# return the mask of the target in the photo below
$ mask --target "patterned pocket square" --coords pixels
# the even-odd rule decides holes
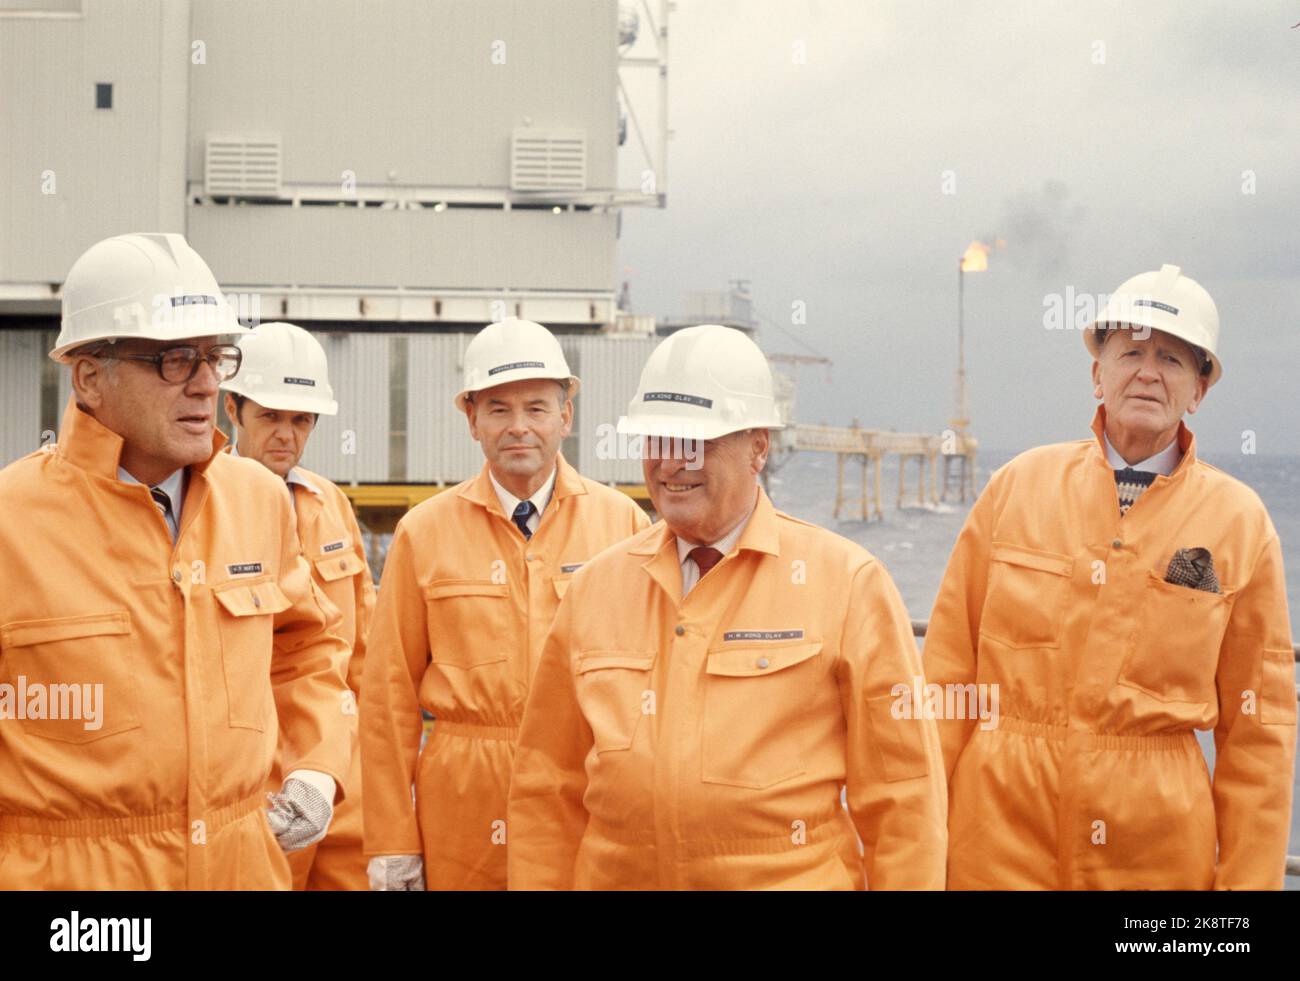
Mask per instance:
[[[1180,548],[1175,553],[1169,564],[1165,579],[1168,583],[1216,593],[1223,592],[1214,571],[1211,553],[1206,548]]]

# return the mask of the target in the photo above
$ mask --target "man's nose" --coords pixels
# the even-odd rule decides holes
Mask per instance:
[[[1155,381],[1159,380],[1158,362],[1156,354],[1152,351],[1147,351],[1142,358],[1139,367],[1139,379],[1150,381]]]
[[[219,380],[216,370],[211,364],[205,361],[200,361],[196,372],[185,387],[186,394],[196,396],[215,397],[219,389]]]

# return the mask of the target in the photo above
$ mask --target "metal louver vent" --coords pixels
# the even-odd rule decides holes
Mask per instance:
[[[211,196],[277,197],[281,194],[281,148],[279,135],[208,134],[206,139],[205,158],[205,193]]]
[[[579,131],[539,131],[529,128],[520,128],[512,132],[511,151],[511,189],[521,191],[585,190],[587,185],[585,132]]]

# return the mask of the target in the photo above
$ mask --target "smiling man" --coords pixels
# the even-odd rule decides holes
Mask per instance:
[[[507,840],[506,801],[524,703],[547,629],[574,572],[597,553],[650,524],[641,509],[626,495],[580,476],[558,451],[571,425],[579,380],[571,374],[558,341],[542,325],[513,318],[484,327],[464,350],[464,387],[455,399],[487,461],[479,475],[416,506],[398,524],[386,560],[363,680],[361,717],[366,849],[372,889],[503,889],[506,885]],[[435,717],[428,743],[421,748],[422,708]]]
[[[645,481],[663,522],[602,554],[576,575],[545,644],[526,710],[510,797],[511,889],[871,889],[943,888],[946,804],[939,741],[932,719],[896,717],[894,687],[913,684],[922,674],[908,615],[887,571],[868,552],[845,539],[776,511],[757,483],[770,449],[770,430],[781,428],[766,357],[748,337],[732,328],[708,324],[675,332],[652,353],[619,432],[646,436]]]
[[[351,649],[346,676],[349,690],[343,707],[353,736],[348,798],[337,809],[325,839],[289,853],[295,889],[330,890],[366,890],[369,882],[362,847],[362,823],[360,757],[356,710],[370,620],[375,606],[375,591],[360,530],[350,502],[339,486],[299,465],[319,416],[338,414],[324,349],[311,333],[291,323],[272,322],[259,325],[255,332],[238,340],[243,360],[239,374],[223,383],[226,416],[233,421],[237,438],[231,454],[256,460],[287,484],[300,543],[311,568],[314,583],[342,614],[340,633]],[[271,785],[277,785],[281,777],[277,762]]]
[[[954,889],[1276,889],[1282,886],[1290,816],[1297,712],[1281,546],[1267,512],[1253,490],[1197,458],[1195,439],[1184,423],[1220,376],[1217,309],[1206,291],[1174,265],[1126,280],[1085,335],[1098,407],[1091,439],[1029,450],[992,475],[958,538],[929,623],[924,659],[930,682],[998,685],[1001,721],[991,732],[966,719],[940,722],[951,799],[949,884]],[[1217,753],[1212,781],[1193,730],[1214,729]]]
[[[0,722],[0,889],[288,889],[286,852],[323,835],[348,771],[349,731],[340,707],[348,647],[334,634],[339,614],[319,604],[297,542],[284,483],[258,465],[220,452],[226,438],[214,428],[218,385],[240,371],[241,353],[225,339],[245,334],[206,265],[179,234],[120,235],[95,244],[76,261],[64,282],[62,330],[51,357],[69,367],[73,391],[55,447],[28,455],[0,472],[0,504],[10,518],[0,525],[0,680],[43,685],[102,683],[102,717],[92,730],[79,719],[33,716]],[[266,811],[265,790],[279,742],[288,774],[273,817]]]

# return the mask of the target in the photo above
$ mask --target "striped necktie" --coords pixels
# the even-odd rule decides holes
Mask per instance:
[[[159,509],[165,519],[170,518],[171,512],[171,501],[169,496],[156,485],[150,488],[150,494],[155,504]]]
[[[1153,472],[1141,471],[1126,467],[1122,469],[1114,471],[1121,513],[1124,514],[1153,482],[1157,475]]]

